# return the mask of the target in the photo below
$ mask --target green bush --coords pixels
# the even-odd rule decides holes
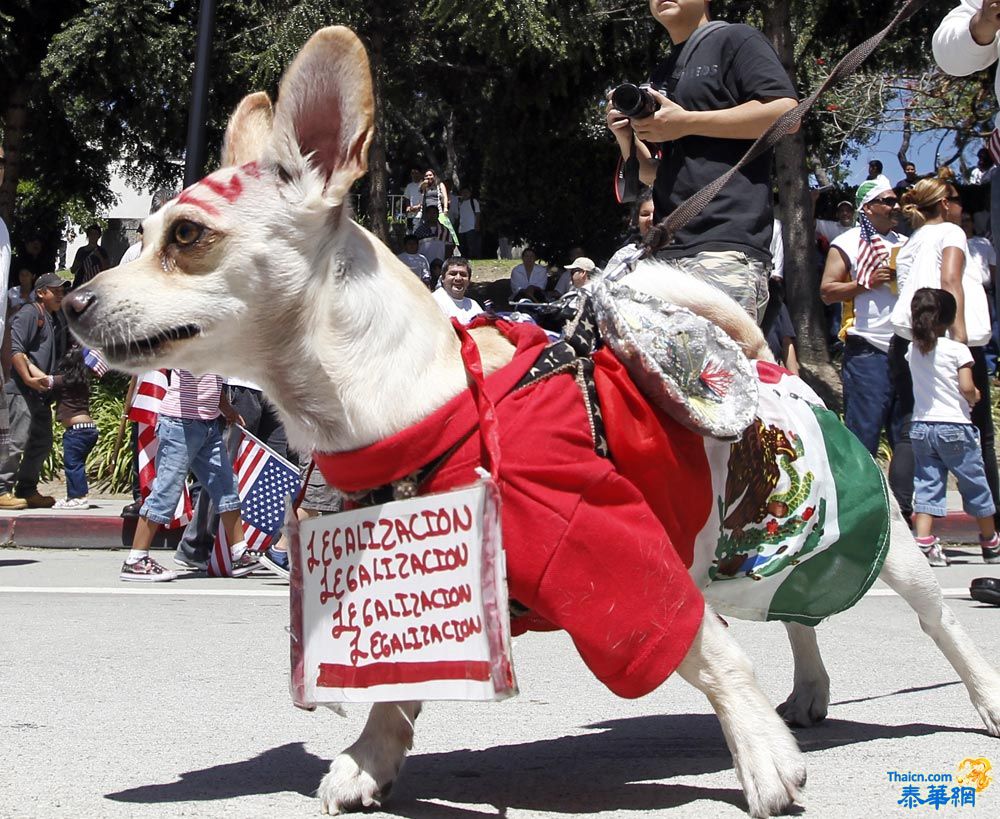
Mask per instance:
[[[131,481],[132,451],[130,441],[130,432],[127,424],[116,459],[114,452],[123,413],[129,377],[115,373],[109,373],[93,383],[91,390],[91,414],[98,428],[99,438],[87,461],[87,476],[92,490],[114,493],[130,493]],[[53,432],[54,446],[43,468],[42,480],[60,479],[64,477],[62,444],[63,426],[53,417]]]

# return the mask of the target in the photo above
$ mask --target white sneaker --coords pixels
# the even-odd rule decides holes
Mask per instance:
[[[80,509],[89,508],[90,504],[88,498],[82,497],[83,498],[61,499],[54,504],[53,508],[58,509]]]
[[[931,566],[938,567],[945,567],[950,565],[950,561],[944,553],[940,545],[939,539],[935,538],[933,544],[926,546],[918,543],[921,550]]]

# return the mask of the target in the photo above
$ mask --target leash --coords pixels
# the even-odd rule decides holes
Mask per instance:
[[[735,166],[684,201],[671,213],[658,223],[654,224],[641,244],[634,259],[626,259],[609,274],[612,281],[634,268],[636,262],[653,254],[669,245],[678,231],[700,213],[737,172],[750,162],[772,148],[784,137],[798,126],[820,96],[836,83],[856,72],[861,65],[899,24],[909,19],[928,4],[929,0],[907,0],[886,27],[850,51],[835,66],[828,77],[811,95],[783,114],[757,139]]]

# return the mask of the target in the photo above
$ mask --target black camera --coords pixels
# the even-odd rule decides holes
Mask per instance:
[[[611,94],[611,100],[614,107],[626,117],[632,119],[642,119],[650,116],[660,109],[660,105],[649,92],[650,85],[637,86],[630,83],[623,83],[614,89]]]

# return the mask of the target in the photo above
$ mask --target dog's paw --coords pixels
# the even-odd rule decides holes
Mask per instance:
[[[812,727],[825,719],[828,713],[829,697],[829,686],[818,682],[813,684],[796,686],[785,701],[776,707],[776,711],[788,725],[796,727]]]
[[[349,752],[343,752],[331,764],[330,771],[325,775],[316,793],[320,800],[322,813],[332,815],[357,811],[367,808],[381,806],[383,800],[387,798],[391,789],[395,773],[382,780],[376,773],[363,769]]]
[[[746,744],[742,753],[734,757],[735,768],[747,799],[749,814],[754,817],[768,817],[787,813],[797,800],[806,782],[806,772],[805,759],[790,731],[772,712],[773,724],[764,727],[752,742]]]
[[[989,735],[993,737],[1000,737],[1000,690],[993,685],[982,697],[973,697],[973,704],[983,721]]]

